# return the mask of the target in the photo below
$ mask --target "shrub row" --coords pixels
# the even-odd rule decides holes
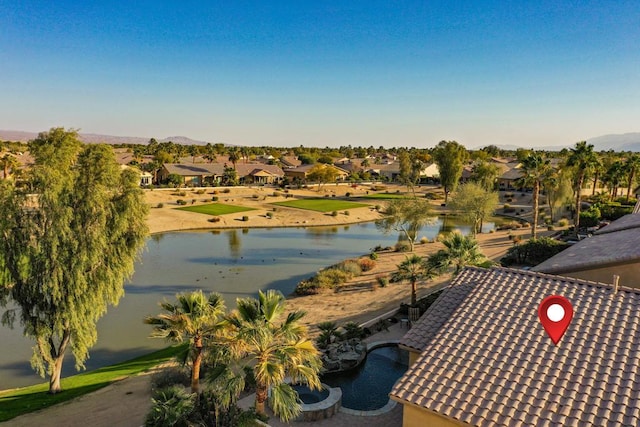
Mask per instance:
[[[305,295],[316,294],[325,289],[334,289],[338,286],[346,282],[352,278],[360,275],[365,271],[369,271],[375,267],[376,261],[370,258],[364,257],[356,260],[347,260],[318,272],[315,276],[298,284],[295,289],[295,293],[299,295]]]

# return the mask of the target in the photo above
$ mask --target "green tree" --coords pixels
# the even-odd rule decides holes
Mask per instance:
[[[562,210],[567,204],[570,204],[573,198],[573,188],[571,175],[571,171],[566,168],[556,169],[550,168],[547,172],[543,180],[543,184],[550,209],[551,218],[554,222]]]
[[[433,221],[431,213],[431,208],[428,202],[422,199],[412,199],[400,198],[390,200],[387,204],[384,214],[384,218],[376,222],[377,227],[386,233],[393,231],[400,232],[406,237],[409,242],[411,251],[413,252],[418,230],[425,225]]]
[[[527,156],[522,159],[521,164],[522,177],[518,181],[518,185],[522,187],[532,187],[533,189],[532,197],[533,201],[533,222],[531,232],[532,238],[536,239],[539,214],[539,196],[542,183],[550,168],[550,162],[548,159],[544,159],[541,154],[531,150]]]
[[[167,184],[171,185],[176,188],[180,187],[183,183],[184,185],[184,180],[183,176],[180,175],[175,173],[172,173],[167,176]]]
[[[443,272],[452,267],[456,276],[465,266],[485,266],[490,263],[482,252],[476,239],[472,235],[464,236],[459,231],[455,231],[440,240],[444,244],[445,248],[440,250],[427,258],[427,265],[434,270]]]
[[[25,334],[36,341],[31,364],[38,373],[49,375],[49,392],[60,392],[60,377],[65,352],[70,346],[78,369],[82,368],[91,348],[97,340],[96,323],[106,312],[108,305],[116,305],[124,292],[123,282],[133,273],[134,262],[144,244],[147,234],[146,217],[148,210],[141,190],[137,173],[130,170],[121,170],[109,145],[82,146],[75,131],[54,128],[40,135],[28,145],[35,163],[27,178],[29,191],[18,188],[5,180],[0,188],[0,263],[3,267],[5,280],[0,288],[0,302],[9,300],[19,308],[6,311],[3,316],[3,323],[11,325],[19,318]]]
[[[4,173],[4,179],[7,179],[9,176],[9,170],[14,176],[19,166],[19,162],[14,155],[7,153],[0,159],[0,168],[2,168]]]
[[[222,181],[223,185],[232,186],[236,185],[238,184],[238,180],[237,173],[235,169],[236,168],[225,167],[223,172]]]
[[[627,174],[627,186],[626,201],[628,204],[631,193],[633,184],[636,178],[636,173],[640,167],[640,157],[637,153],[633,153],[628,156],[625,162],[625,167]]]
[[[627,170],[624,163],[620,160],[616,160],[608,167],[603,177],[603,181],[608,185],[611,199],[617,197],[618,190],[622,183],[622,182],[626,180]]]
[[[333,182],[337,179],[339,175],[339,171],[334,167],[330,165],[322,164],[317,164],[311,168],[307,174],[307,179],[312,182],[318,182],[318,187],[317,191],[319,192],[322,186],[323,185],[329,182]]]
[[[590,172],[597,160],[596,156],[593,150],[593,145],[585,143],[587,141],[583,141],[576,143],[575,147],[570,150],[570,153],[567,159],[567,165],[574,168],[574,180],[575,204],[575,218],[574,220],[576,233],[579,229],[580,223],[581,191],[585,178]]]
[[[405,150],[401,150],[399,154],[399,179],[402,184],[406,185],[415,197],[415,186],[420,182],[420,174],[424,166],[422,162],[415,157],[413,157]]]
[[[200,369],[203,356],[203,351],[208,340],[221,329],[221,320],[225,313],[224,301],[219,293],[211,293],[206,297],[201,290],[188,293],[181,293],[176,295],[176,303],[163,302],[159,304],[164,312],[155,316],[149,316],[144,319],[145,323],[153,326],[152,337],[165,339],[173,342],[180,343],[186,340],[190,343],[185,359],[190,359],[192,363],[191,376],[191,391],[195,393],[199,392]]]
[[[473,180],[480,184],[481,186],[487,190],[493,190],[497,179],[500,174],[500,169],[495,163],[479,160],[481,161],[476,162],[472,170]]]
[[[494,191],[488,190],[479,184],[473,182],[469,182],[461,185],[451,199],[450,207],[454,210],[458,212],[461,217],[471,224],[471,229],[474,236],[482,230],[482,225],[485,219],[493,214],[498,203],[498,193]]]
[[[449,194],[456,189],[461,176],[464,164],[468,157],[466,148],[454,141],[441,141],[435,148],[433,152],[433,158],[439,169],[440,180],[445,192],[445,203],[447,203]]]
[[[410,282],[411,286],[411,305],[415,306],[417,302],[417,290],[416,285],[419,280],[428,280],[437,276],[437,268],[434,268],[434,265],[426,263],[424,259],[418,255],[414,254],[411,256],[406,258],[401,264],[397,265],[398,270],[392,274],[392,281],[399,282],[406,280]]]
[[[236,165],[241,156],[241,154],[237,148],[235,147],[230,147],[228,151],[228,157],[230,162],[231,160],[233,167],[234,171],[236,169]]]
[[[269,290],[264,293],[260,290],[258,299],[252,298],[237,299],[237,308],[227,318],[229,328],[226,341],[220,341],[221,345],[235,363],[224,366],[219,364],[217,372],[209,378],[212,383],[221,380],[230,385],[223,388],[237,394],[244,386],[244,378],[247,366],[252,370],[256,383],[256,394],[255,407],[258,414],[265,415],[265,404],[268,398],[271,410],[287,423],[300,413],[301,409],[297,394],[289,384],[284,382],[288,376],[293,383],[304,383],[314,390],[321,387],[319,374],[322,364],[319,353],[307,336],[307,329],[300,321],[305,313],[301,311],[290,312],[280,321],[285,313],[285,298],[279,291]]]

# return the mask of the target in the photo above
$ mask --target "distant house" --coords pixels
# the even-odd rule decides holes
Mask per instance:
[[[400,175],[400,162],[394,162],[387,164],[377,164],[371,165],[368,171],[381,177],[385,177],[389,181],[394,182],[398,180]],[[434,179],[439,177],[439,170],[437,164],[431,163],[424,166],[420,173],[420,180]]]
[[[626,286],[640,288],[640,213],[626,215],[595,232],[593,236],[582,240],[576,243],[563,251],[532,268],[532,270],[552,274],[560,274],[572,277],[611,283],[614,275],[618,275],[620,284]]]
[[[520,187],[517,183],[518,180],[522,178],[524,174],[518,164],[508,169],[499,176],[497,181],[499,190],[506,191],[514,191],[520,188]]]
[[[284,169],[284,175],[292,179],[306,180],[309,173],[316,166],[314,163],[309,165],[304,165],[294,168]],[[337,180],[346,180],[349,175],[349,172],[339,167],[332,165],[328,164],[324,166],[334,168],[337,172],[338,176]]]
[[[469,268],[462,271],[401,341],[400,345],[413,353],[413,363],[392,389],[389,397],[403,405],[403,427],[446,426],[640,426],[640,290],[545,274],[500,268],[487,269]],[[573,319],[557,346],[553,344],[538,320],[538,306],[544,298],[554,294],[562,295],[570,301],[574,309]]]
[[[294,168],[298,167],[302,165],[302,162],[295,156],[282,156],[279,160],[283,168]]]
[[[171,173],[181,176],[185,185],[190,186],[197,186],[210,185],[214,183],[220,183],[224,175],[225,167],[233,167],[231,164],[227,165],[219,163],[203,163],[193,164],[186,163],[182,164],[164,164],[161,169],[158,175],[158,179],[162,182],[166,181]],[[280,167],[273,165],[269,165],[258,163],[237,163],[235,168],[238,179],[241,184],[271,184],[279,182],[284,176],[284,173]]]

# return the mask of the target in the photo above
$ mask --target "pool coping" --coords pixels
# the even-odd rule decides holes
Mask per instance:
[[[391,399],[389,399],[387,403],[381,408],[374,410],[365,411],[363,410],[356,410],[348,408],[342,406],[339,408],[339,412],[344,413],[350,415],[368,417],[372,417],[381,415],[387,413],[391,411],[397,406],[397,402]],[[367,344],[367,353],[372,350],[377,348],[384,347],[392,345],[398,345],[401,340],[397,340],[375,341]]]

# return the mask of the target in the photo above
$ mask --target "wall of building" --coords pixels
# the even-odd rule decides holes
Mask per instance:
[[[619,285],[636,288],[640,288],[640,262],[636,262],[634,263],[624,264],[600,268],[580,270],[581,271],[558,273],[558,275],[571,277],[612,284],[613,282],[613,275],[616,274],[620,276]]]
[[[456,427],[465,426],[468,424],[461,423],[419,408],[415,406],[405,404],[403,408],[403,427]]]

